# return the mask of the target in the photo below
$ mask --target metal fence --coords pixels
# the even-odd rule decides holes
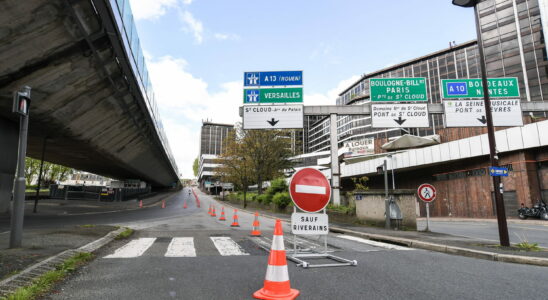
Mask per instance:
[[[77,200],[90,200],[110,202],[119,201],[126,201],[132,199],[138,198],[143,195],[151,193],[151,187],[141,188],[111,188],[100,186],[63,185],[53,184],[55,185],[50,185],[50,198],[54,199]]]

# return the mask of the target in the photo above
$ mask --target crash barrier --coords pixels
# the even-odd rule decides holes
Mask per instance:
[[[53,199],[78,200],[90,200],[111,202],[116,201],[125,201],[138,198],[138,199],[142,196],[151,194],[151,187],[141,188],[110,188],[102,186],[63,185],[52,184],[54,185],[50,185],[50,190],[49,197]]]

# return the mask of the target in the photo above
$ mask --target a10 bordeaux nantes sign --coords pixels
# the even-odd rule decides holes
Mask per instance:
[[[483,98],[483,85],[481,79],[441,79],[442,93],[442,99],[460,99]],[[517,78],[514,77],[510,78],[487,78],[489,95],[492,98],[519,98],[520,96],[518,82]]]
[[[426,78],[419,77],[421,78],[372,78],[369,80],[370,90],[370,97],[371,101],[376,101],[380,102],[385,101],[387,102],[392,101],[402,102],[409,101],[428,101],[427,97]]]

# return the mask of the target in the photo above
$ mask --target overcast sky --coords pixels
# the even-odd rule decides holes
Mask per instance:
[[[130,0],[142,47],[146,54],[151,79],[167,136],[180,171],[186,179],[192,177],[192,161],[198,156],[200,123],[205,119],[222,123],[239,122],[238,107],[242,105],[243,71],[303,70],[304,105],[334,105],[338,93],[361,75],[446,48],[451,40],[460,43],[475,39],[473,10],[453,6],[450,0],[193,0]]]

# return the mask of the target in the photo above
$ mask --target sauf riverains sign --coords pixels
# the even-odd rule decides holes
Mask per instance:
[[[344,143],[344,150],[343,157],[347,158],[350,157],[361,156],[370,154],[374,154],[374,138],[366,138],[364,139],[356,140],[352,141],[348,141]]]

